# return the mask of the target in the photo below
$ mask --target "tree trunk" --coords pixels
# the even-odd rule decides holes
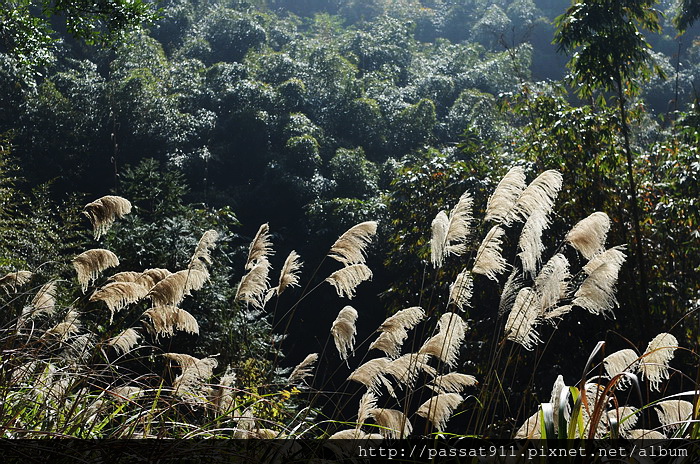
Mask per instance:
[[[632,221],[634,226],[636,263],[639,271],[639,282],[635,282],[633,285],[639,289],[639,294],[641,307],[643,326],[642,333],[647,335],[651,325],[650,320],[650,309],[648,293],[648,281],[642,239],[639,206],[638,208],[637,188],[633,172],[633,158],[629,138],[629,128],[627,120],[626,104],[624,94],[621,75],[618,73],[616,77],[616,83],[617,87],[621,129],[623,134],[623,140],[626,159],[629,195],[630,199],[630,208],[632,215]]]

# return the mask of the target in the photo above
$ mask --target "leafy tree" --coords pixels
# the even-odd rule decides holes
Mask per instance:
[[[639,27],[655,33],[661,30],[658,13],[653,7],[657,2],[653,0],[582,0],[576,2],[562,15],[556,19],[557,29],[554,40],[563,52],[575,52],[568,65],[571,71],[571,81],[576,84],[580,95],[589,97],[596,88],[615,92],[618,104],[620,126],[623,137],[623,145],[627,163],[628,193],[635,237],[636,255],[640,280],[641,305],[648,310],[648,280],[643,248],[637,186],[634,173],[634,155],[631,148],[627,104],[627,97],[640,93],[639,82],[650,77],[653,68],[649,46]]]
[[[677,16],[673,20],[674,24],[682,34],[691,26],[700,18],[700,1],[696,0],[681,0]]]
[[[9,54],[22,64],[32,66],[46,63],[51,58],[50,47],[56,40],[54,27],[59,18],[64,18],[59,28],[64,28],[68,34],[89,44],[109,45],[115,43],[123,37],[124,32],[143,23],[152,21],[157,17],[152,3],[142,0],[115,0],[107,2],[95,2],[91,0],[54,1],[48,0],[1,0],[0,5],[0,52]]]

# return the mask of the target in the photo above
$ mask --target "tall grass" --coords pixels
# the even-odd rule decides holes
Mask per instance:
[[[524,355],[536,359],[527,385],[534,386],[549,341],[556,331],[545,340],[543,328],[583,311],[602,317],[611,317],[616,306],[615,285],[625,258],[624,247],[605,244],[611,220],[600,211],[582,219],[563,237],[544,240],[563,179],[557,171],[546,171],[528,184],[523,170],[515,167],[504,177],[488,201],[483,220],[477,221],[472,212],[472,197],[466,191],[451,210],[437,212],[430,231],[431,258],[425,273],[457,261],[462,267],[450,285],[446,307],[437,312],[420,307],[423,289],[416,289],[419,301],[387,318],[372,334],[359,333],[357,322],[365,312],[340,301],[336,319],[328,326],[323,347],[313,347],[300,365],[283,368],[276,354],[249,366],[220,366],[216,354],[202,358],[170,351],[171,339],[177,332],[199,333],[199,325],[193,316],[178,305],[208,283],[218,233],[206,230],[184,269],[115,270],[120,261],[111,251],[99,248],[86,251],[72,259],[77,279],[41,282],[28,271],[15,271],[0,278],[0,285],[6,294],[0,346],[0,430],[4,437],[78,437],[82,438],[193,437],[278,438],[282,437],[391,438],[445,434],[484,436],[503,435],[493,427],[507,410],[506,434],[521,438],[698,437],[698,377],[673,367],[675,351],[684,350],[697,362],[697,354],[679,346],[673,334],[660,333],[642,351],[633,345],[603,357],[605,341],[596,344],[579,380],[570,386],[559,375],[547,403],[510,405],[508,389]],[[378,230],[375,221],[354,226],[327,248],[334,267],[326,270],[322,261],[304,282],[302,257],[291,251],[275,280],[272,275],[273,244],[268,224],[262,225],[251,245],[234,302],[275,316],[287,326],[269,335],[270,347],[288,334],[290,323],[301,303],[323,286],[332,286],[340,299],[352,299],[373,273],[366,263],[367,251]],[[481,379],[469,366],[470,350],[463,344],[470,330],[468,312],[482,304],[473,288],[490,283],[500,289],[500,303],[491,309],[499,324],[486,349],[488,367]],[[98,240],[116,220],[130,212],[129,201],[110,195],[85,206]],[[297,302],[286,307],[279,296],[284,292],[298,292]],[[348,380],[336,389],[327,380],[340,375]],[[684,388],[673,395],[666,390],[669,380]],[[328,366],[329,372],[317,372],[316,366]]]

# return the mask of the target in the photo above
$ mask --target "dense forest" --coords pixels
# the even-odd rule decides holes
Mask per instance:
[[[0,224],[0,429],[5,437],[68,436],[86,438],[187,437],[275,437],[396,438],[444,433],[484,437],[700,437],[700,168],[700,2],[693,0],[235,0],[91,1],[0,0]]]

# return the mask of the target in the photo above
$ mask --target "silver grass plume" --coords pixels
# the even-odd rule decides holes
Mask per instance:
[[[555,200],[562,185],[563,177],[557,170],[549,170],[542,173],[524,189],[516,201],[512,210],[506,220],[506,224],[514,221],[525,220],[536,211],[551,211]]]
[[[33,275],[30,271],[18,271],[9,273],[0,278],[0,288],[4,289],[8,294],[12,291],[16,291],[17,287],[23,286],[30,280]]]
[[[257,260],[255,264],[246,275],[244,275],[239,285],[234,299],[237,301],[243,301],[259,309],[264,308],[266,297],[266,293],[269,287],[269,274],[271,266],[266,257],[262,256]]]
[[[513,208],[516,201],[526,186],[526,177],[522,167],[515,166],[505,175],[499,183],[491,196],[488,200],[484,221],[493,221],[500,223],[504,221]]]
[[[187,296],[191,294],[191,291],[196,291],[202,288],[209,278],[208,273],[194,269],[185,269],[169,275],[154,285],[150,290],[147,295],[156,306],[165,305],[177,305]]]
[[[429,420],[438,431],[444,431],[447,423],[454,411],[464,400],[458,393],[441,393],[429,399],[419,407],[416,413],[421,416]]]
[[[638,354],[633,349],[624,349],[615,352],[603,359],[604,366],[607,376],[611,379],[626,372],[631,373],[636,371],[640,362]],[[618,388],[624,388],[632,381],[626,376],[621,376],[618,382]]]
[[[439,330],[437,334],[426,341],[419,351],[420,354],[428,354],[436,357],[444,362],[449,366],[453,368],[457,365],[459,350],[466,335],[467,326],[463,319],[455,313],[447,313],[442,315],[438,322]]]
[[[373,274],[369,267],[364,264],[352,264],[354,265],[349,265],[333,273],[325,280],[335,287],[336,291],[340,297],[346,297],[350,299],[354,298],[356,287],[365,280],[371,280]]]
[[[607,412],[607,423],[611,424],[614,420],[618,425],[620,435],[624,437],[628,435],[628,432],[638,423],[638,411],[634,408],[627,406],[623,406],[614,409]]]
[[[603,212],[596,212],[577,223],[566,236],[566,241],[582,254],[585,258],[589,260],[604,250],[605,243],[610,226],[610,220],[607,214]]]
[[[318,353],[312,353],[307,355],[305,359],[294,368],[287,381],[287,384],[293,384],[298,383],[302,381],[307,377],[311,376],[312,374],[313,367],[316,362],[318,358]]]
[[[632,429],[627,432],[626,438],[632,440],[663,440],[667,437],[662,433],[654,430],[642,429]]]
[[[503,287],[501,294],[498,311],[499,317],[511,310],[515,302],[518,293],[524,284],[524,276],[516,266],[511,272]]]
[[[687,423],[691,418],[694,409],[692,403],[684,400],[667,400],[659,402],[655,405],[655,409],[660,421],[666,431],[677,429]]]
[[[369,350],[374,349],[378,349],[384,352],[390,357],[395,358],[400,355],[401,347],[408,336],[408,331],[414,328],[418,323],[424,319],[425,313],[423,309],[419,307],[411,307],[399,311],[395,314],[387,318],[380,326],[378,330],[381,332],[378,338],[370,345]]]
[[[391,361],[389,358],[383,357],[370,360],[357,368],[349,375],[348,380],[355,381],[364,385],[374,394],[379,394],[379,389],[383,384],[392,396],[396,396],[390,382],[385,376],[388,366]]]
[[[144,287],[134,282],[111,282],[95,291],[90,297],[90,301],[104,301],[110,311],[110,324],[112,323],[114,314],[129,304],[136,302],[145,297],[148,292]]]
[[[230,413],[235,405],[235,393],[233,390],[236,380],[236,376],[231,366],[228,366],[223,376],[218,380],[219,388],[216,393],[213,402],[216,406],[217,411],[222,414],[226,414]]]
[[[569,313],[573,309],[573,305],[562,305],[548,311],[544,316],[544,320],[551,324],[556,326],[557,321],[563,317],[564,315]]]
[[[213,370],[218,366],[218,361],[212,357],[208,357],[203,359],[199,359],[188,355],[176,353],[164,353],[166,358],[176,362],[182,370],[181,374],[173,380],[173,387],[176,395],[182,398],[187,403],[198,404],[202,404],[206,402],[206,398],[211,395],[210,388],[203,383],[213,375]]]
[[[538,321],[540,304],[537,293],[531,287],[525,287],[519,291],[512,309],[505,325],[505,330],[506,338],[521,345],[528,350],[532,350],[536,344],[541,341],[535,327]]]
[[[80,332],[82,325],[79,319],[79,313],[73,309],[69,309],[62,321],[45,332],[45,336],[53,336],[57,337],[62,341],[66,341],[70,336]]]
[[[543,267],[535,279],[534,286],[534,290],[537,292],[540,305],[540,315],[544,316],[549,309],[558,304],[560,300],[566,297],[568,293],[568,281],[570,278],[569,263],[565,256],[560,253],[556,253]]]
[[[347,360],[348,356],[352,351],[354,346],[356,333],[356,323],[358,316],[357,310],[350,306],[345,306],[339,313],[332,325],[331,332],[333,336],[335,345],[342,360]]]
[[[279,295],[288,287],[298,287],[300,278],[299,272],[303,266],[303,262],[300,260],[300,256],[295,251],[291,251],[284,263],[281,270],[278,284],[275,290],[276,294]]]
[[[85,293],[90,282],[96,280],[100,273],[110,267],[115,267],[119,265],[119,258],[112,252],[105,249],[92,249],[84,252],[74,258],[72,262],[77,274],[77,277],[82,289],[83,293]]]
[[[271,239],[271,235],[269,232],[269,225],[266,223],[261,225],[249,247],[248,257],[245,266],[245,270],[251,270],[257,263],[260,259],[269,257],[273,253]]]
[[[449,304],[450,303],[454,304],[460,311],[463,311],[465,306],[469,308],[473,287],[473,281],[471,273],[468,269],[465,269],[461,272],[460,272],[454,282],[450,286]]]
[[[541,256],[544,249],[542,238],[543,231],[549,227],[548,212],[537,208],[528,218],[522,230],[517,247],[521,250],[518,255],[523,266],[523,270],[533,276],[536,274],[538,266],[541,260]]]
[[[373,433],[369,433],[365,432],[358,428],[348,429],[336,432],[329,437],[330,442],[327,446],[331,447],[331,444],[340,440],[344,441],[347,440],[362,441],[377,440],[381,440],[384,438],[381,434]],[[352,449],[354,452],[355,448],[353,443]]]
[[[469,192],[464,192],[450,213],[445,243],[445,254],[462,255],[466,250],[466,243],[471,230],[472,212],[473,200]]]
[[[30,304],[28,316],[31,318],[42,314],[53,315],[55,309],[57,288],[56,287],[56,281],[50,281],[42,286],[33,298]],[[23,310],[23,316],[25,314]]]
[[[143,396],[144,392],[141,388],[134,386],[130,386],[126,385],[113,388],[109,391],[117,402],[122,403],[139,398],[139,397]]]
[[[435,369],[428,364],[429,354],[422,354],[410,353],[402,356],[392,361],[387,365],[386,372],[391,375],[400,383],[411,389],[412,389],[421,370],[434,377],[436,373]]]
[[[124,271],[115,274],[111,276],[106,280],[116,282],[134,282],[143,274],[135,271]]]
[[[337,241],[332,246],[328,256],[342,263],[347,266],[357,264],[365,264],[365,248],[371,241],[377,230],[377,223],[374,221],[368,221],[356,225],[352,227],[339,237]]]
[[[377,397],[373,392],[368,390],[363,395],[360,400],[358,411],[358,418],[357,423],[358,428],[368,420],[371,416],[368,412],[376,408],[377,404]]]
[[[538,412],[529,417],[521,426],[516,433],[514,437],[516,439],[541,439],[540,412]]]
[[[497,275],[505,271],[507,264],[506,260],[502,257],[501,253],[502,241],[505,234],[504,230],[498,226],[494,226],[487,234],[478,248],[472,272],[476,274],[484,275],[493,280],[497,280]]]
[[[449,224],[449,219],[447,215],[444,211],[440,211],[433,220],[431,224],[431,261],[434,267],[438,268],[442,266],[444,260],[447,235]]]
[[[175,330],[185,331],[191,334],[199,334],[199,327],[195,318],[188,312],[175,306],[168,305],[158,306],[149,309],[144,312],[144,316],[148,316],[150,320],[150,324],[146,323],[149,332],[156,337],[162,336],[171,337],[175,334]]]
[[[461,393],[465,388],[478,385],[478,381],[474,376],[453,372],[447,374],[441,375],[434,378],[427,386],[429,388],[437,393]]]
[[[158,283],[167,277],[173,274],[173,273],[166,269],[158,268],[144,270],[141,274],[134,282],[150,290]]]
[[[553,385],[553,386],[550,398],[550,402],[553,406],[553,411],[555,427],[557,427],[562,419],[559,415],[560,411],[561,392],[567,388],[562,375],[558,375]],[[570,417],[570,406],[567,400],[564,410],[565,417],[563,419],[568,421]]]
[[[589,275],[603,263],[609,263],[620,268],[625,261],[626,257],[623,251],[626,247],[623,245],[618,245],[592,257],[588,263],[582,268],[585,273]]]
[[[117,218],[121,218],[131,212],[132,206],[128,200],[122,197],[108,195],[100,198],[92,202],[85,205],[83,213],[89,218],[93,228],[95,241],[99,239],[102,235],[107,232]]]
[[[386,439],[399,439],[408,437],[412,431],[412,425],[404,413],[398,410],[381,408],[376,408],[369,411],[369,413],[380,427],[380,432]]]
[[[206,266],[211,265],[212,261],[210,253],[220,235],[214,230],[207,230],[200,239],[191,258],[188,268],[191,269],[206,270]]]
[[[137,331],[132,328],[128,328],[116,336],[112,338],[110,338],[107,342],[108,345],[114,347],[116,351],[119,355],[126,353],[134,347],[138,345],[141,335]]]
[[[574,295],[573,305],[582,307],[593,314],[600,315],[611,311],[617,305],[617,301],[615,297],[615,287],[618,277],[620,266],[613,262],[604,262],[593,271],[583,282]]]
[[[678,341],[674,336],[668,333],[661,333],[652,339],[640,361],[639,369],[643,377],[646,377],[650,383],[650,389],[659,391],[660,383],[664,380],[669,378],[669,362],[674,358],[674,352],[678,346]]]

